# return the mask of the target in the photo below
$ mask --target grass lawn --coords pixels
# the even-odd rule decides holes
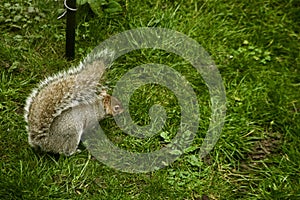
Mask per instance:
[[[59,20],[55,19],[62,13],[63,4],[62,0],[56,1],[18,0],[12,1],[2,0],[0,7],[0,140],[0,199],[175,199],[300,199],[300,44],[300,0],[244,0],[188,0],[184,1],[148,0],[116,0],[121,7],[120,11],[113,9],[115,4],[103,5],[98,14],[93,13],[87,5],[80,7],[77,13],[76,46],[76,60],[68,61],[64,58],[65,48],[65,18]],[[200,75],[186,62],[178,56],[157,50],[143,50],[132,52],[120,58],[106,75],[106,84],[112,87],[130,68],[146,63],[158,63],[168,65],[180,72],[189,81],[197,95],[201,118],[197,134],[190,149],[169,166],[153,172],[143,173],[125,173],[109,167],[98,161],[83,147],[81,153],[68,157],[36,152],[29,146],[23,116],[25,100],[33,88],[46,77],[77,64],[95,47],[109,37],[118,33],[139,27],[163,27],[178,31],[199,42],[213,58],[221,74],[226,91],[227,105],[226,120],[220,138],[211,152],[203,159],[198,158],[199,149],[208,128],[211,110],[208,90]],[[138,139],[124,133],[116,125],[113,119],[105,119],[101,124],[111,141],[121,148],[137,152],[149,152],[160,148],[174,138],[180,117],[180,110],[176,98],[172,92],[161,86],[150,84],[140,88],[133,94],[130,104],[130,110],[133,120],[140,125],[147,125],[150,119],[148,113],[149,108],[154,104],[159,103],[165,107],[168,119],[164,128],[164,135],[158,134],[150,138]]]

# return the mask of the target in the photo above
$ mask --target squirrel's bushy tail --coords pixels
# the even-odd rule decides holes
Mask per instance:
[[[99,84],[100,80],[104,73],[106,69],[110,67],[115,55],[114,51],[107,48],[96,51],[98,50],[96,49],[92,52],[80,63],[78,67],[71,69],[69,74],[76,73],[75,81],[73,89],[73,95],[71,107],[78,103],[78,102],[82,103],[91,103],[95,100],[95,96],[99,88]]]
[[[86,58],[81,63],[85,65],[91,63],[97,60],[100,60],[105,64],[106,68],[109,68],[115,57],[116,52],[114,50],[107,48],[109,47],[103,48],[103,45],[99,45],[101,46],[96,47],[93,51],[88,54]]]

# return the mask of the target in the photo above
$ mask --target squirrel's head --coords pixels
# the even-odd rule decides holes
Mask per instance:
[[[104,97],[103,102],[106,113],[106,114],[114,116],[122,113],[124,110],[120,101],[116,98],[108,94],[107,93]]]

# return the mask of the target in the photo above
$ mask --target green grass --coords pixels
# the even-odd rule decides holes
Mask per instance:
[[[13,2],[5,0],[0,5],[0,160],[1,167],[0,180],[0,199],[47,199],[51,198],[70,199],[200,199],[205,195],[212,199],[300,199],[300,151],[299,147],[300,119],[300,35],[300,4],[298,0],[273,1],[269,0],[245,1],[230,0],[186,1],[118,1],[122,8],[122,12],[106,12],[99,16],[91,13],[85,6],[78,13],[76,39],[76,59],[69,63],[64,57],[64,41],[65,21],[55,19],[61,13],[62,1],[17,0]],[[144,26],[169,28],[183,33],[199,42],[214,59],[222,76],[227,98],[227,107],[226,120],[221,136],[213,150],[203,159],[199,160],[197,154],[209,124],[210,112],[209,94],[204,82],[192,67],[177,56],[159,51],[151,51],[145,50],[133,52],[119,59],[106,76],[107,84],[112,86],[130,69],[144,63],[156,63],[167,64],[180,72],[192,85],[199,100],[201,118],[199,130],[191,149],[168,167],[153,172],[138,174],[131,174],[117,171],[99,162],[91,156],[87,150],[70,157],[58,156],[34,151],[28,144],[23,113],[26,98],[39,81],[52,74],[77,64],[89,52],[102,41],[122,31]],[[147,113],[151,105],[160,103],[165,106],[169,119],[164,130],[168,135],[157,135],[147,139],[138,139],[125,134],[117,127],[112,119],[105,120],[101,124],[111,140],[122,148],[138,152],[146,152],[161,148],[171,138],[176,134],[180,110],[172,92],[156,85],[148,85],[140,88],[132,97],[130,111],[134,120],[141,125],[147,125],[150,119]]]

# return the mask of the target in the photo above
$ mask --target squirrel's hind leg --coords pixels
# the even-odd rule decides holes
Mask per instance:
[[[75,129],[76,135],[74,135],[68,139],[66,141],[64,145],[62,146],[63,148],[61,153],[62,153],[67,156],[69,156],[75,153],[77,153],[81,152],[78,148],[79,142],[80,144],[80,139],[81,133],[78,133]]]
[[[50,128],[50,133],[48,148],[52,148],[52,152],[55,152],[69,156],[75,153],[78,147],[83,129],[83,122],[76,119],[74,119],[74,114],[72,110],[73,109],[69,109],[61,114],[61,115],[54,120]]]

